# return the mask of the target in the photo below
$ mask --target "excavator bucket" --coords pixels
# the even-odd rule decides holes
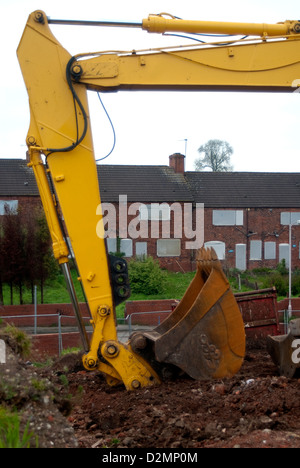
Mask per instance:
[[[283,335],[269,336],[267,338],[267,349],[275,365],[277,366],[279,374],[289,378],[294,377],[300,367],[300,354],[299,350],[300,342],[300,319],[294,319],[289,322],[289,328],[288,333]]]
[[[227,279],[222,270],[221,265],[214,250],[202,248],[198,251],[196,273],[182,300],[168,318],[152,331],[132,336],[131,344],[134,350],[142,355],[155,369],[155,364],[149,357],[153,352],[155,362],[161,363],[163,370],[167,364],[179,369],[194,379],[219,379],[232,376],[240,369],[244,358],[245,350],[245,333],[243,319]]]

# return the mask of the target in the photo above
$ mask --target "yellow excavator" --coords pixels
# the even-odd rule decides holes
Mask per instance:
[[[51,235],[54,255],[62,268],[76,316],[84,350],[83,365],[86,370],[103,372],[109,385],[124,384],[127,391],[158,384],[165,378],[184,373],[195,379],[225,378],[233,375],[242,367],[245,351],[245,332],[241,313],[214,251],[202,248],[198,251],[196,274],[183,298],[170,316],[152,331],[132,334],[127,343],[119,342],[117,334],[115,307],[129,295],[127,266],[125,260],[108,255],[104,236],[99,235],[99,206],[101,202],[87,100],[87,90],[114,92],[120,90],[217,90],[295,92],[300,84],[300,21],[291,21],[275,24],[226,23],[182,20],[167,14],[151,15],[140,23],[118,23],[95,21],[52,20],[42,10],[30,14],[17,51],[19,61],[29,98],[31,120],[26,141],[28,147],[29,165],[34,172]],[[51,32],[50,23],[102,26],[136,27],[155,33],[175,32],[194,35],[223,35],[221,42],[205,43],[143,51],[120,52],[106,51],[71,56],[61,45]],[[68,235],[90,312],[93,333],[90,339],[83,322],[69,267],[69,248],[66,241]]]

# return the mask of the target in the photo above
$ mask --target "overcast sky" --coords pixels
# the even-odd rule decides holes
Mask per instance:
[[[200,155],[196,150],[210,139],[226,140],[233,148],[232,163],[236,171],[300,172],[299,143],[300,108],[299,104],[300,94],[231,93],[121,92],[103,95],[103,101],[114,124],[116,135],[116,148],[103,164],[151,164],[167,165],[169,155],[175,152],[186,153],[186,170],[194,170],[194,161]],[[116,0],[112,1],[94,0],[81,1],[73,0],[0,0],[1,9],[0,24],[2,67],[1,77],[0,158],[25,158],[25,140],[29,124],[29,111],[27,94],[16,56],[16,50],[29,14],[36,9],[43,10],[49,18],[58,19],[77,19],[140,22],[151,13],[167,12],[182,18],[215,21],[265,22],[270,23],[300,19],[299,0],[217,0],[210,2],[199,0]],[[179,41],[137,29],[117,28],[94,28],[50,25],[51,29],[64,48],[72,54],[83,52],[113,49],[129,50],[163,46]],[[101,158],[110,151],[113,141],[113,135],[107,119],[94,93],[90,93],[90,104],[96,158]]]

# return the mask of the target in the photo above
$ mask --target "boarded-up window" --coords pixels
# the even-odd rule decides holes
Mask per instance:
[[[106,241],[108,253],[109,252],[115,253],[117,250],[117,239],[115,238],[107,238]]]
[[[160,257],[165,257],[180,256],[181,252],[181,240],[179,239],[158,239],[157,242],[157,256]]]
[[[289,244],[285,244],[281,243],[283,244],[279,244],[279,262],[282,262],[280,261],[285,260],[285,263],[288,268],[289,264]]]
[[[296,222],[300,220],[300,212],[281,212],[281,225],[297,224],[298,223]]]
[[[121,239],[120,244],[120,252],[123,252],[125,255],[125,257],[130,257],[134,254],[133,253],[132,239]]]
[[[236,252],[236,268],[242,271],[246,270],[246,244],[236,244],[235,248]]]
[[[258,240],[252,240],[250,243],[250,260],[261,260],[262,256],[262,241]]]
[[[274,242],[265,242],[264,245],[264,257],[267,261],[268,260],[276,259],[276,243]]]
[[[135,246],[136,250],[136,256],[139,257],[146,257],[147,255],[147,242],[136,242]]]
[[[212,247],[215,251],[217,255],[219,260],[224,260],[225,258],[225,243],[221,241],[208,241],[210,242],[205,242],[204,246],[210,248],[208,247]]]
[[[213,210],[213,225],[218,226],[226,226],[243,225],[243,210]]]

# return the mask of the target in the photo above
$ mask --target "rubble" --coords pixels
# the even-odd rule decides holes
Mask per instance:
[[[264,347],[252,347],[247,352],[241,370],[233,378],[220,381],[196,381],[184,376],[177,380],[164,382],[160,385],[129,392],[122,386],[110,387],[100,373],[91,373],[82,369],[80,355],[72,354],[63,357],[50,365],[38,368],[20,358],[9,348],[7,363],[0,366],[0,405],[15,405],[22,416],[23,426],[29,421],[29,428],[38,438],[38,446],[44,448],[121,448],[125,449],[140,448],[196,449],[207,448],[300,448],[300,380],[279,376],[276,368]],[[7,388],[14,390],[9,396]],[[31,445],[35,448],[35,438]]]

